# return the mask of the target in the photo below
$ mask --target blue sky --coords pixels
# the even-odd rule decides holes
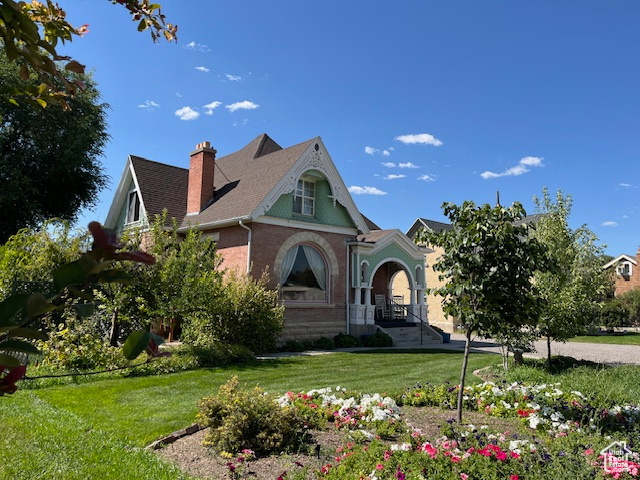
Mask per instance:
[[[540,195],[544,186],[573,195],[572,227],[587,223],[612,255],[635,253],[640,241],[639,178],[640,126],[640,3],[631,0],[503,2],[498,0],[374,2],[361,0],[312,2],[298,1],[222,1],[200,0],[161,1],[168,20],[179,25],[178,44],[153,44],[147,33],[138,33],[125,10],[103,0],[69,0],[62,2],[73,25],[89,24],[90,33],[61,48],[92,69],[104,99],[111,106],[108,119],[111,138],[103,163],[112,180],[95,211],[83,214],[80,221],[104,220],[128,153],[188,168],[189,152],[201,141],[210,140],[220,156],[238,150],[262,132],[286,147],[320,135],[361,211],[382,227],[407,230],[418,216],[443,221],[442,202],[494,203],[498,189],[502,205],[518,201],[534,214],[533,195]]]

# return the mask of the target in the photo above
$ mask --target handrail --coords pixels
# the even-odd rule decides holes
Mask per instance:
[[[420,344],[423,345],[423,340],[424,330],[426,329],[432,337],[439,339],[442,342],[444,339],[442,335],[434,329],[423,319],[419,316],[416,315],[407,308],[407,305],[397,303],[392,299],[390,299],[390,303],[392,307],[392,313],[393,311],[393,306],[401,307],[407,315],[405,315],[405,319],[409,315],[419,320],[420,325]]]

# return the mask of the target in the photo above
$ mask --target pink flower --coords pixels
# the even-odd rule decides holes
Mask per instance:
[[[505,452],[501,451],[496,453],[496,458],[501,461],[505,461],[507,459],[507,455]]]
[[[382,470],[384,469],[384,465],[383,465],[379,463],[379,464],[376,465],[376,469],[378,470]]]
[[[468,480],[469,476],[465,473],[460,473],[460,476],[462,480]]]
[[[590,455],[594,453],[594,450],[590,448],[588,449],[584,452],[584,456],[585,454],[586,456]]]
[[[519,479],[518,475],[514,474],[515,475],[510,475],[509,480],[519,480]]]
[[[385,461],[389,459],[391,456],[391,451],[390,453],[387,449],[387,451],[385,451],[384,455],[384,459]]]

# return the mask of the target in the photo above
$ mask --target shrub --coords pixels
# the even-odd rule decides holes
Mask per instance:
[[[191,351],[198,360],[199,365],[205,367],[212,367],[230,364],[244,363],[255,360],[255,354],[245,347],[241,345],[228,345],[220,342],[212,341],[207,344],[202,344],[197,346],[191,347]]]
[[[210,428],[202,444],[211,447],[221,453],[237,453],[244,449],[250,449],[258,453],[265,454],[298,451],[305,441],[306,433],[303,425],[292,408],[281,408],[258,387],[250,391],[241,390],[236,375],[225,384],[220,386],[218,394],[203,398],[199,403],[198,422],[203,426]]]
[[[304,350],[312,350],[314,346],[314,342],[313,341],[309,339],[306,339],[301,342],[303,346]]]
[[[362,341],[356,337],[351,335],[341,333],[334,337],[334,343],[337,348],[343,348],[362,347]]]
[[[326,337],[321,337],[319,338],[313,342],[313,346],[315,349],[324,350],[331,350],[335,349],[334,341]]]
[[[282,348],[282,351],[289,352],[302,352],[308,349],[303,342],[298,341],[294,340],[287,340]]]
[[[615,327],[620,327],[629,325],[629,315],[628,311],[619,299],[611,299],[605,303],[599,314],[599,324],[604,327],[609,331],[613,331]]]
[[[242,345],[256,353],[272,351],[276,350],[276,340],[284,325],[284,307],[279,303],[277,290],[267,288],[269,278],[266,272],[258,281],[249,276],[229,272],[223,281],[221,290],[211,297],[211,305],[190,315],[184,320],[182,338],[185,342],[195,346],[207,345],[212,340],[224,343]]]
[[[363,345],[366,347],[389,347],[393,346],[393,339],[387,334],[379,330],[376,334],[363,337]]]

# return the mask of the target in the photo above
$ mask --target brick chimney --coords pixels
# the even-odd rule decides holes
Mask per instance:
[[[188,183],[187,214],[195,214],[201,212],[205,205],[212,199],[214,190],[214,175],[216,150],[211,147],[210,142],[202,142],[197,145],[195,150],[190,153],[190,163]]]

